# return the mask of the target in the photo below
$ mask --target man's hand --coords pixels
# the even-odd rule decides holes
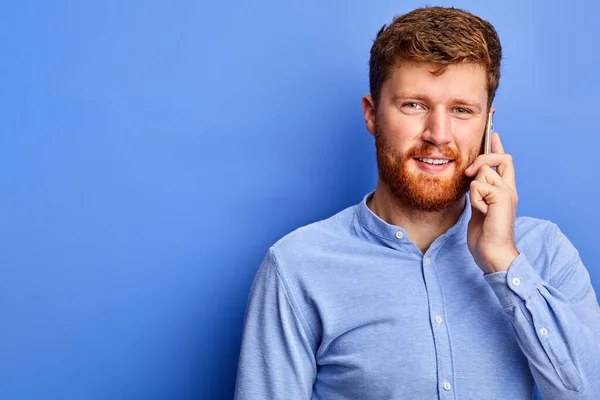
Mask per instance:
[[[508,270],[513,261],[519,254],[514,239],[514,225],[518,200],[515,179],[514,163],[511,156],[505,153],[498,134],[493,132],[491,139],[492,143],[492,153],[480,155],[470,167],[465,171],[465,175],[476,178],[470,184],[470,200],[472,208],[472,215],[468,228],[467,240],[469,249],[477,265],[486,273],[490,273]],[[495,172],[491,167],[497,167]]]

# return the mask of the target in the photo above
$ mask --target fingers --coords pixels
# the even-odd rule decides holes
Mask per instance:
[[[488,154],[483,154],[477,157],[473,164],[465,170],[465,175],[470,176],[474,176],[478,173],[480,168],[484,165],[491,167],[496,167],[497,172],[502,179],[516,192],[516,183],[514,163],[511,155],[504,152],[504,148],[496,131],[492,136],[492,153]]]
[[[477,180],[471,181],[470,190],[470,199],[472,206],[482,213],[483,215],[487,215],[489,208],[495,205],[506,201],[510,202],[511,193],[509,191],[489,183]]]
[[[484,165],[491,167],[495,167],[498,174],[504,181],[508,185],[516,191],[515,171],[512,156],[509,154],[504,154],[492,153],[490,154],[483,154],[477,157],[473,164],[465,170],[465,175],[470,176],[474,176],[478,173],[480,168]]]
[[[499,173],[495,171],[488,165],[485,164],[480,167],[475,180],[497,186],[507,190],[512,190],[509,186],[502,178]]]
[[[483,163],[479,169],[475,178],[471,185],[470,196],[472,206],[478,210],[484,215],[487,215],[489,207],[500,202],[512,203],[515,207],[518,201],[516,192],[500,175],[498,172],[493,170],[491,166]]]
[[[511,198],[512,202],[516,205],[518,202],[518,195],[516,189],[512,187],[502,178],[498,172],[493,170],[489,165],[484,164],[480,167],[476,177],[475,176],[475,181],[485,183],[491,185],[508,192]]]

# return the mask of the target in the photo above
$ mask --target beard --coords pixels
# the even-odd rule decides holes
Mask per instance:
[[[475,148],[464,160],[461,153],[447,146],[436,146],[426,143],[418,147],[413,147],[403,154],[390,147],[381,134],[380,127],[376,120],[375,129],[375,140],[379,177],[388,187],[394,196],[403,203],[416,210],[434,212],[441,211],[451,206],[461,199],[469,189],[470,183],[474,178],[463,175],[466,168],[473,163],[479,154]],[[451,175],[431,175],[424,172],[414,172],[409,169],[409,165],[416,156],[429,155],[427,154],[439,153],[454,160],[453,171]]]

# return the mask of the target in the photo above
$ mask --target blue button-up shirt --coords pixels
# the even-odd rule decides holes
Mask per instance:
[[[507,271],[485,274],[475,263],[467,247],[466,238],[471,209],[466,197],[464,211],[456,224],[433,242],[424,255],[409,238],[403,228],[386,223],[366,206],[370,193],[359,203],[327,219],[300,228],[282,238],[269,249],[253,281],[246,312],[235,394],[237,400],[359,399],[364,400],[405,399],[531,399],[535,384],[544,400],[600,399],[600,309],[587,271],[574,247],[554,223],[520,216],[515,222],[515,239],[520,254]]]

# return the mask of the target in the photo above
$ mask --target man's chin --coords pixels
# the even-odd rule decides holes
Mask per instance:
[[[442,195],[437,196],[431,193],[417,193],[407,199],[409,206],[416,210],[430,212],[438,212],[446,210],[455,204],[461,197]]]
[[[417,168],[412,170],[404,177],[403,182],[411,182],[415,185],[421,185],[427,187],[434,185],[441,188],[445,187],[446,188],[452,187],[455,183],[456,178],[455,174],[447,170],[442,172],[438,172],[434,173],[421,170]]]
[[[453,205],[464,196],[466,192],[460,182],[456,182],[456,178],[438,176],[432,177],[419,174],[408,179],[400,180],[403,185],[393,188],[394,195],[412,208],[422,211],[427,211],[436,212],[441,211]]]

